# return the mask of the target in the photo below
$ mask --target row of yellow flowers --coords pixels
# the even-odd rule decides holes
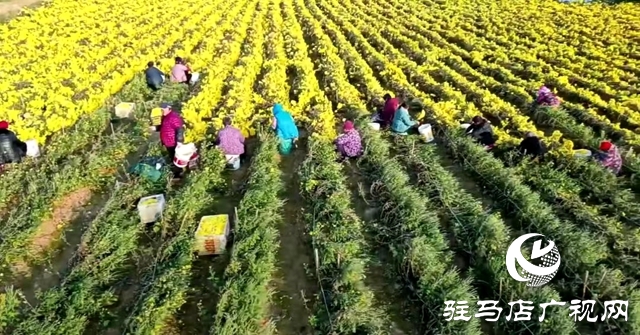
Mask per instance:
[[[396,64],[406,73],[410,75],[411,80],[418,88],[435,96],[442,96],[451,102],[459,112],[455,114],[468,120],[474,115],[482,114],[493,117],[503,119],[503,127],[514,130],[521,134],[531,131],[543,136],[542,132],[538,131],[533,123],[512,106],[467,79],[436,60],[436,57],[432,57],[422,54],[421,48],[414,41],[402,37],[399,31],[389,27],[380,13],[374,12],[371,6],[367,7],[363,5],[359,8],[370,8],[371,11],[359,10],[354,5],[352,13],[360,19],[355,23],[358,30],[367,35],[366,40],[375,44],[376,49],[380,50],[387,58],[394,59]],[[496,132],[502,142],[514,144],[519,142],[519,138],[511,135],[503,128],[497,127]],[[547,142],[561,144],[563,149],[572,150],[573,144],[569,141],[560,142],[561,132],[555,132],[550,136],[546,138]],[[437,82],[431,75],[435,70],[451,84]],[[416,54],[429,63],[419,66],[410,58],[415,58]],[[388,39],[384,39],[377,31],[381,31]],[[347,7],[351,4],[343,4]],[[388,41],[397,42],[392,44]],[[414,92],[410,94],[416,96]],[[469,98],[473,101],[468,102]]]
[[[192,55],[189,60],[195,70],[202,69],[204,76],[199,93],[184,106],[183,115],[189,127],[187,134],[187,141],[202,141],[209,126],[219,129],[225,116],[231,116],[235,125],[247,136],[254,135],[258,123],[268,120],[271,114],[272,103],[280,103],[300,121],[308,123],[316,130],[313,134],[322,134],[327,138],[335,138],[335,124],[331,106],[321,90],[314,74],[314,67],[309,57],[301,28],[291,7],[284,3],[275,8],[273,3],[266,9],[266,4],[260,3],[255,15],[246,13],[240,23],[219,28],[219,36],[207,38],[201,47],[201,55]],[[248,32],[245,28],[248,22],[254,22]],[[211,43],[223,39],[223,44]],[[293,80],[290,85],[288,71]],[[242,6],[234,6],[235,10]],[[222,97],[223,90],[227,93]],[[290,95],[294,96],[292,101]]]
[[[194,97],[190,99],[183,109],[183,116],[189,127],[186,137],[188,141],[198,141],[204,138],[208,128],[212,125],[209,119],[219,115],[218,106],[223,98],[223,90],[225,86],[234,85],[233,81],[227,78],[235,71],[243,71],[233,69],[243,53],[243,46],[245,39],[255,31],[254,25],[264,17],[264,6],[255,1],[250,1],[244,6],[233,6],[230,12],[231,14],[242,13],[239,20],[226,23],[220,27],[215,36],[209,36],[201,46],[199,54],[190,56],[190,62],[193,68],[203,70],[204,77],[200,85],[200,92]],[[221,124],[221,117],[215,117],[212,124],[219,128]]]
[[[144,0],[132,1],[117,0],[113,1],[91,0],[87,1],[54,1],[43,7],[0,26],[0,52],[3,71],[0,72],[0,119],[7,119],[21,138],[32,138],[42,142],[50,135],[72,125],[83,115],[95,111],[111,96],[120,90],[124,84],[145,68],[145,64],[166,54],[176,42],[184,39],[184,32],[195,26],[212,14],[214,6],[200,8],[202,0],[188,0],[179,4],[165,0],[155,1]],[[164,68],[171,65],[164,61]],[[162,17],[172,18],[161,21]]]
[[[610,50],[601,45],[590,45],[588,39],[580,38],[579,46],[572,45],[576,40],[558,40],[551,43],[550,39],[557,39],[558,33],[552,34],[540,33],[534,27],[540,27],[539,21],[524,27],[522,23],[516,24],[511,22],[507,25],[498,21],[495,15],[492,19],[491,25],[476,27],[471,15],[488,15],[481,6],[471,14],[454,16],[448,15],[453,9],[423,13],[417,13],[417,17],[429,23],[426,28],[431,29],[452,41],[456,41],[466,49],[475,52],[478,59],[491,59],[508,69],[528,76],[540,83],[550,80],[555,84],[562,95],[579,100],[618,118],[626,119],[636,126],[640,125],[640,99],[637,97],[640,71],[640,66],[633,65],[638,62],[632,58],[624,57],[624,63],[610,61],[615,55],[615,50]],[[597,56],[606,50],[607,57]],[[612,44],[616,39],[607,35]],[[410,7],[417,8],[415,3],[409,3]],[[571,27],[579,25],[575,21]],[[506,26],[497,30],[496,26]],[[528,22],[519,18],[519,22]]]

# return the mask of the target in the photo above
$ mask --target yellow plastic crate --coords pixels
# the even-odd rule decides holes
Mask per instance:
[[[199,225],[195,233],[195,250],[200,255],[206,255],[221,254],[226,249],[227,239],[230,231],[229,216],[225,214],[221,215],[205,216],[201,218]]]
[[[157,126],[158,126],[161,124],[162,116],[162,109],[158,107],[159,108],[156,108],[152,109],[151,114],[151,119],[152,125]]]

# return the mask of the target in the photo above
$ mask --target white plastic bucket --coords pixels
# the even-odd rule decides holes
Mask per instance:
[[[200,75],[199,73],[192,73],[192,75],[190,83],[193,84],[197,82],[198,82]]]
[[[434,138],[432,131],[432,128],[430,124],[423,124],[425,125],[421,125],[418,129],[419,133],[424,137],[426,142],[431,142],[435,139]]]
[[[227,166],[232,170],[238,170],[240,167],[240,156],[238,155],[225,155]]]
[[[380,130],[380,124],[375,122],[372,122],[368,124],[373,130],[378,131]]]
[[[138,210],[141,221],[144,224],[152,223],[158,221],[162,216],[163,211],[165,207],[165,199],[163,194],[159,194],[141,198],[138,204]]]
[[[579,150],[574,150],[574,156],[577,158],[588,158],[592,156],[592,152],[590,150],[584,149],[577,149]]]
[[[194,143],[188,143],[190,144],[177,145],[173,162],[177,167],[182,168],[187,166],[191,160],[195,158],[197,151]]]
[[[464,123],[459,126],[463,129],[468,129],[466,128],[470,127],[470,124],[466,123]]]
[[[25,141],[27,149],[26,152],[26,156],[33,157],[37,157],[40,155],[40,151],[39,146],[37,141],[33,139]]]

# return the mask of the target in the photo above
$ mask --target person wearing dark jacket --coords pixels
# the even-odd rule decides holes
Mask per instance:
[[[20,163],[23,157],[26,155],[27,147],[26,143],[19,140],[15,133],[9,130],[9,125],[7,121],[0,121],[0,165],[12,163]]]
[[[523,139],[518,147],[518,151],[523,155],[529,155],[533,159],[538,158],[536,157],[541,157],[546,153],[546,149],[544,145],[540,139],[532,132],[528,132],[525,138]]]
[[[495,139],[493,133],[492,127],[489,121],[480,116],[476,116],[472,119],[472,123],[466,130],[467,133],[484,146],[489,148],[495,145]]]
[[[158,69],[153,62],[149,62],[147,68],[145,72],[146,81],[149,88],[155,91],[159,90],[161,86],[165,80],[165,74]]]

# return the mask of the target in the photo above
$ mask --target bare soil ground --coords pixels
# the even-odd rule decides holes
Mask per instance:
[[[14,0],[6,1],[0,0],[0,22],[4,22],[9,20],[18,14],[22,8],[35,6],[41,3],[43,0]]]
[[[305,157],[306,140],[301,133],[300,144],[289,156],[282,157],[281,167],[287,188],[283,197],[287,199],[284,209],[284,221],[280,228],[280,247],[278,255],[279,262],[278,266],[279,270],[275,278],[274,284],[276,293],[274,297],[274,316],[279,333],[285,335],[309,335],[313,333],[309,324],[309,320],[318,290],[318,285],[313,274],[314,264],[310,238],[307,233],[306,223],[302,210],[305,206],[299,194],[298,170]]]
[[[367,266],[366,285],[373,291],[377,305],[384,310],[389,322],[389,330],[391,335],[416,335],[418,329],[414,323],[417,313],[412,307],[409,300],[402,296],[403,292],[399,282],[393,279],[396,277],[392,257],[387,250],[377,245],[371,232],[367,230],[366,235],[368,252],[371,257],[371,261]],[[380,208],[373,202],[366,201],[370,196],[369,192],[371,185],[366,181],[358,167],[356,161],[349,161],[344,168],[350,190],[353,207],[360,219],[364,222],[366,227],[370,227],[379,215]]]

